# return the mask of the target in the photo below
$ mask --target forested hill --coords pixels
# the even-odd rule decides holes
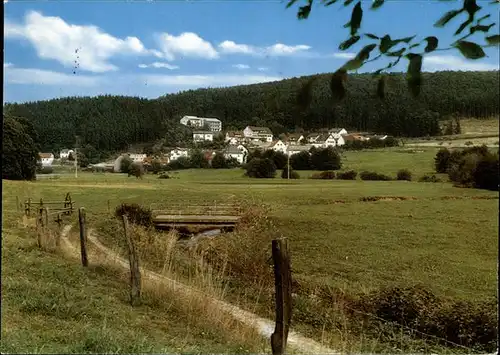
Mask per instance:
[[[194,115],[221,118],[224,128],[241,129],[250,124],[270,127],[276,135],[299,126],[307,130],[325,127],[342,126],[351,129],[377,131],[399,136],[420,136],[438,133],[438,121],[456,113],[462,117],[487,117],[499,114],[499,71],[493,72],[442,72],[425,74],[421,97],[414,99],[408,93],[403,74],[393,74],[388,78],[386,99],[382,100],[375,95],[377,84],[370,74],[350,75],[347,81],[347,97],[338,105],[333,104],[329,87],[330,74],[317,75],[312,87],[311,104],[305,108],[297,103],[300,90],[312,76],[284,80],[276,82],[221,88],[191,90],[150,100],[131,97],[103,96],[92,98],[66,98],[21,104],[5,104],[4,111],[12,115],[29,118],[38,133],[42,149],[56,151],[61,148],[73,146],[76,134],[81,137],[82,144],[89,144],[101,151],[113,151],[123,149],[129,144],[148,142],[164,137],[166,145],[177,145],[191,140],[189,130],[179,124],[179,119],[184,115]]]

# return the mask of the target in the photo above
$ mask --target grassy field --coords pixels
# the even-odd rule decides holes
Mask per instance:
[[[70,175],[32,183],[4,181],[3,269],[2,278],[4,306],[3,348],[7,351],[82,351],[89,342],[101,350],[139,351],[144,350],[174,352],[180,342],[185,352],[194,349],[221,352],[255,351],[256,344],[241,344],[224,334],[203,334],[194,324],[186,324],[193,330],[186,336],[182,331],[187,321],[171,309],[159,310],[146,305],[138,311],[127,307],[125,281],[115,280],[106,269],[101,273],[83,271],[77,264],[58,255],[37,251],[26,229],[19,225],[15,210],[15,198],[60,199],[69,191],[78,205],[87,208],[90,223],[96,226],[108,223],[108,199],[112,207],[124,202],[146,205],[176,202],[245,201],[268,208],[268,218],[272,226],[266,233],[271,237],[285,236],[290,240],[294,278],[309,288],[337,288],[354,295],[383,287],[422,284],[440,296],[456,300],[482,301],[497,296],[498,193],[480,190],[455,188],[448,183],[304,180],[313,172],[300,172],[303,179],[287,181],[283,179],[252,180],[244,177],[241,169],[229,170],[187,170],[172,174],[173,179],[161,180],[150,174],[141,180],[118,174],[99,174],[81,173],[77,179]],[[371,170],[392,175],[402,168],[410,169],[416,177],[432,172],[435,149],[391,149],[344,153],[344,170]],[[394,348],[375,345],[373,339],[360,340],[358,336],[336,335],[337,329],[324,324],[323,335],[308,323],[299,321],[294,325],[309,335],[323,340],[335,349],[366,351],[394,351]],[[259,303],[255,311],[272,317],[272,302],[267,298],[250,297],[248,304]],[[309,303],[298,297],[296,305],[298,314],[307,315]],[[362,203],[361,198],[370,196],[398,197],[402,200],[389,199]],[[73,329],[67,336],[79,339],[75,344],[53,329]],[[85,298],[91,300],[81,312],[78,308]],[[420,349],[419,345],[400,348],[407,351]],[[114,241],[102,235],[103,241],[109,243]],[[252,242],[245,251],[252,253]],[[68,317],[75,311],[78,317]],[[53,306],[54,297],[60,302]],[[311,306],[311,313],[319,310]],[[124,328],[124,321],[132,325]]]

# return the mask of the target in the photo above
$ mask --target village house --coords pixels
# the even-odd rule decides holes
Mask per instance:
[[[194,142],[213,141],[214,135],[214,133],[210,131],[194,131],[193,134],[193,138]]]
[[[247,126],[243,131],[244,137],[247,138],[251,139],[253,141],[259,141],[272,142],[273,136],[273,135],[270,129],[266,127]]]
[[[225,142],[230,144],[232,145],[236,145],[239,143],[243,142],[245,137],[242,131],[228,131],[227,133],[226,131]]]
[[[60,151],[59,158],[62,159],[68,159],[70,155],[74,153],[74,150],[72,149],[63,149]]]
[[[293,145],[298,144],[300,144],[305,138],[302,134],[298,133],[291,133],[287,135],[286,139],[286,143]]]
[[[272,142],[268,149],[271,149],[277,152],[281,152],[284,154],[286,154],[287,149],[287,145],[280,140],[275,140],[277,141]]]
[[[54,160],[54,154],[50,153],[39,153],[39,155],[41,162],[42,166],[51,166]]]
[[[171,151],[170,152],[168,157],[169,159],[169,161],[173,161],[179,158],[180,157],[189,157],[189,153],[188,149],[184,148],[176,148]]]
[[[321,135],[321,133],[313,132],[315,133],[311,133],[306,136],[306,141],[309,143],[316,143],[318,139]]]
[[[184,116],[180,121],[180,123],[186,126],[201,128],[206,127],[209,131],[218,132],[222,131],[222,123],[219,119],[215,118],[208,118],[193,116]]]
[[[287,151],[286,154],[290,156],[297,154],[303,151],[307,151],[308,152],[312,147],[311,143],[307,145],[290,145],[287,147]]]
[[[328,133],[332,133],[336,135],[347,135],[348,133],[346,129],[342,128],[333,128],[331,129],[330,129]]]
[[[147,154],[139,153],[128,153],[128,155],[133,162],[136,163],[143,163],[147,156]]]
[[[246,159],[248,155],[248,150],[243,146],[230,145],[224,150],[223,154],[226,159],[229,159],[234,158],[240,164],[244,164],[246,163]]]

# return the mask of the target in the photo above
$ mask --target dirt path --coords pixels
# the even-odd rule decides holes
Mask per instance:
[[[254,328],[264,337],[269,339],[274,330],[274,322],[256,315],[226,302],[215,299],[209,296],[206,296],[217,308],[232,315],[235,319],[248,326]],[[309,338],[307,338],[291,330],[288,337],[288,346],[303,354],[340,354],[332,350]],[[141,267],[141,275],[150,281],[162,283],[177,291],[191,293],[202,293],[200,291],[159,274]],[[105,246],[93,235],[93,231],[90,229],[88,235],[88,241],[92,243],[98,249],[117,264],[125,269],[129,269],[129,262]],[[63,247],[69,252],[74,255],[79,255],[79,249],[72,244],[67,237],[72,227],[73,226],[65,226],[62,231],[61,238]]]

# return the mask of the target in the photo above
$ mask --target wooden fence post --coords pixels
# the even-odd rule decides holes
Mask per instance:
[[[271,336],[272,355],[281,355],[285,353],[291,317],[292,309],[291,284],[291,274],[290,259],[287,240],[285,239],[272,240],[272,256],[274,264],[275,284],[276,316],[275,331]]]
[[[58,213],[57,215],[57,219],[56,221],[58,225],[58,229],[56,237],[56,247],[58,247],[60,246],[61,228],[62,222],[61,213]]]
[[[126,215],[123,215],[122,218],[125,237],[127,242],[129,258],[130,268],[130,275],[131,291],[130,295],[132,307],[133,306],[140,304],[141,282],[141,278],[138,259],[136,252],[134,243],[131,236],[128,232],[128,220]]]
[[[47,207],[46,206],[43,210],[45,214],[45,219],[44,226],[47,227],[48,227],[49,221],[49,208]]]
[[[88,267],[88,262],[86,245],[87,239],[85,220],[85,210],[82,206],[79,210],[79,222],[80,234],[81,256],[82,264],[84,267]]]

